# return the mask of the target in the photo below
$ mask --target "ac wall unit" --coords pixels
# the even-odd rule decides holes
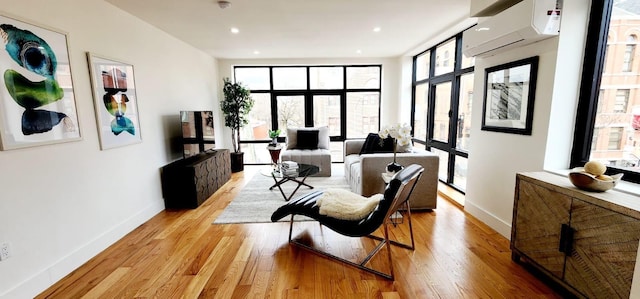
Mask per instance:
[[[492,17],[485,19],[473,27],[470,28],[463,33],[463,52],[466,56],[493,55],[500,51],[525,45],[555,36],[559,34],[561,8],[556,5],[556,0],[525,0],[520,2]]]

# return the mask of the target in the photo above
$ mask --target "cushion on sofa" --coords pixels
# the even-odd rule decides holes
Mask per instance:
[[[286,143],[288,149],[294,149],[298,148],[298,131],[314,131],[314,130],[318,131],[318,135],[317,148],[320,149],[329,149],[330,142],[328,126],[324,126],[320,127],[315,127],[293,128],[287,128]]]
[[[308,149],[312,150],[314,149],[318,149],[318,143],[319,131],[317,130],[299,130],[297,133],[297,142],[296,149]]]
[[[390,137],[384,139],[384,141],[381,146],[381,139],[377,133],[369,133],[360,151],[360,154],[381,153],[392,153],[394,145],[394,139]]]

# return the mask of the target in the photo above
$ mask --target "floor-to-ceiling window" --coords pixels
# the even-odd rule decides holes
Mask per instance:
[[[610,173],[626,173],[622,179],[640,183],[640,60],[636,56],[640,55],[636,49],[640,32],[640,0],[592,0],[590,22],[588,29],[581,88],[576,123],[571,163],[572,167],[583,166],[588,160],[597,160],[607,165]]]
[[[474,59],[464,56],[461,51],[462,34],[459,34],[419,54],[414,57],[412,112],[412,123],[414,140],[417,146],[422,145],[440,157],[439,178],[443,182],[462,192],[466,190],[468,147],[468,141],[470,136],[471,110],[473,97],[474,67]]]
[[[255,102],[254,107],[249,115],[250,122],[241,131],[240,141],[242,150],[245,154],[245,164],[268,164],[271,160],[265,145],[270,141],[267,131],[281,129],[279,142],[284,142],[287,128],[294,127],[328,126],[331,140],[330,148],[333,162],[341,162],[343,158],[343,141],[349,138],[362,138],[371,132],[377,132],[379,124],[382,67],[378,65],[324,65],[320,66],[234,66],[234,78],[236,82],[241,82],[251,90],[251,95]]]

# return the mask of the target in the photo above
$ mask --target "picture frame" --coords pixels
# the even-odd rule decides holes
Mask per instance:
[[[82,140],[78,119],[73,80],[71,72],[68,37],[65,32],[11,16],[0,12],[0,34],[3,38],[3,47],[0,47],[0,71],[3,75],[3,80],[0,80],[0,150],[7,150]]]
[[[87,57],[90,73],[96,118],[101,150],[125,146],[142,142],[138,109],[134,69],[133,65],[128,63],[87,52]]]
[[[487,68],[485,71],[485,83],[483,105],[482,123],[481,130],[526,135],[532,135],[532,130],[533,116],[539,57],[535,56]]]

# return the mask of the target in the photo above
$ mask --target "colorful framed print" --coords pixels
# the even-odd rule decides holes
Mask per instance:
[[[103,150],[142,142],[140,127],[133,65],[87,53],[87,57],[90,70],[97,124],[101,148]]]
[[[3,75],[0,85],[0,149],[7,150],[56,143],[81,140],[70,64],[67,34],[0,14],[0,36],[4,46],[0,51],[0,71]]]
[[[532,135],[533,111],[537,78],[538,56],[532,57],[496,66],[487,68],[485,72],[485,89],[483,107],[483,113],[481,130],[527,135]]]

